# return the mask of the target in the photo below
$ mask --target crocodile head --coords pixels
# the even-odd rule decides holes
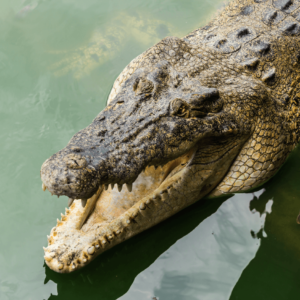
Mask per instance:
[[[42,166],[41,173],[44,188],[56,195],[67,195],[71,200],[71,205],[48,237],[49,245],[45,250],[45,260],[49,267],[58,272],[66,273],[82,267],[104,251],[142,231],[160,222],[205,196],[247,189],[258,185],[273,175],[276,168],[259,160],[264,155],[257,155],[263,145],[256,148],[260,130],[277,132],[267,117],[272,115],[274,102],[271,98],[269,89],[263,81],[254,77],[246,68],[235,66],[230,57],[215,56],[178,38],[166,38],[133,61],[121,76],[107,106],[93,121],[89,126],[74,135],[66,147],[46,160]],[[281,136],[276,134],[275,138],[279,144]]]

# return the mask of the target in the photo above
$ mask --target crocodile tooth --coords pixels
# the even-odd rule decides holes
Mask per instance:
[[[107,184],[105,184],[104,187],[105,190],[108,190],[109,185]]]
[[[87,202],[87,199],[81,199],[81,203],[82,207],[85,207]]]
[[[53,258],[47,255],[45,255],[44,258],[46,261],[50,262]]]
[[[132,185],[133,185],[131,182],[130,184],[126,184],[127,188],[129,192],[132,192]]]
[[[43,183],[42,182],[42,187],[43,191],[46,191],[47,188],[45,184]]]
[[[89,253],[87,254],[93,255],[95,252],[95,247],[94,246],[90,246],[92,247],[88,248],[87,252]]]
[[[76,268],[75,265],[72,265],[72,269],[75,269]]]
[[[118,191],[121,192],[122,190],[122,185],[120,184],[118,184]]]
[[[43,250],[45,251],[49,250],[45,247],[43,247]]]
[[[139,211],[136,207],[132,214],[132,217],[135,218],[138,216],[139,212]]]
[[[64,266],[61,262],[58,266],[58,269],[61,270],[62,270]]]
[[[87,260],[86,258],[83,258],[83,261],[84,263],[88,261]]]
[[[111,190],[115,189],[114,188],[114,185],[116,184],[112,183],[110,184],[111,186]]]
[[[139,208],[141,209],[139,210],[144,210],[146,207],[144,203],[140,204]]]
[[[68,201],[68,206],[70,207],[74,201],[76,199],[69,198]]]

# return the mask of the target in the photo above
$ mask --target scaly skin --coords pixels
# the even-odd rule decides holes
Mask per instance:
[[[300,42],[300,1],[274,0],[237,0],[230,3],[219,16],[205,27],[194,31],[183,39],[169,36],[139,56],[128,65],[116,80],[109,97],[108,105],[94,120],[91,125],[77,133],[66,147],[48,159],[42,166],[41,173],[44,188],[57,195],[66,195],[73,199],[83,199],[74,201],[67,213],[51,232],[48,248],[45,248],[45,260],[49,267],[58,272],[66,273],[82,267],[104,251],[167,218],[205,196],[215,197],[223,194],[248,190],[262,184],[276,173],[298,141],[299,136]],[[118,183],[119,193],[107,185]],[[122,184],[128,184],[128,188],[122,188]],[[153,166],[163,166],[156,170]]]

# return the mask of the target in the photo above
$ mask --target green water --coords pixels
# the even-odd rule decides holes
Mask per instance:
[[[300,227],[295,221],[300,208],[300,150],[296,150],[281,170],[273,179],[253,193],[241,194],[230,197],[200,202],[161,224],[103,254],[89,266],[73,274],[67,275],[56,274],[44,265],[42,247],[47,245],[47,236],[68,203],[66,197],[57,198],[42,192],[39,171],[44,160],[65,146],[73,134],[89,124],[104,106],[114,80],[130,60],[167,35],[182,36],[202,25],[222,6],[222,1],[216,0],[125,0],[44,0],[36,1],[0,0],[0,185],[1,189],[0,212],[0,300],[69,299],[139,300],[156,298],[160,300],[205,300],[300,299]]]

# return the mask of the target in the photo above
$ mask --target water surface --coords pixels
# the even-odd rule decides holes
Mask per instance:
[[[149,1],[127,0],[106,1],[102,0],[47,0],[43,1],[1,0],[0,5],[0,182],[1,191],[0,212],[0,300],[69,299],[141,300],[146,299],[175,300],[298,299],[300,294],[300,228],[295,221],[300,208],[300,150],[296,150],[285,165],[273,179],[256,191],[212,200],[201,201],[170,219],[105,253],[90,265],[76,273],[67,275],[57,274],[44,265],[42,247],[47,245],[47,236],[67,204],[66,197],[57,198],[42,192],[39,171],[44,160],[65,146],[74,133],[88,125],[104,106],[113,82],[129,61],[164,37],[171,35],[181,37],[206,23],[222,6],[222,0],[153,0]]]

